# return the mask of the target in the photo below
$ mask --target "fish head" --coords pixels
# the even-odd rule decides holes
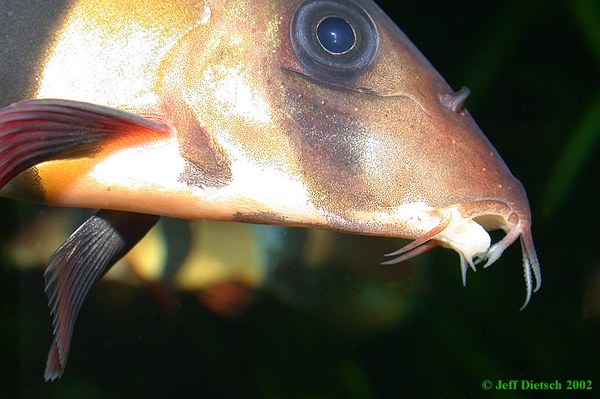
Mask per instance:
[[[531,233],[531,214],[524,188],[512,174],[463,105],[469,89],[452,90],[420,52],[372,0],[180,0],[162,1],[74,0],[63,25],[50,35],[52,44],[34,80],[40,84],[35,98],[0,109],[0,195],[69,207],[100,208],[51,257],[45,275],[55,334],[44,378],[57,379],[65,368],[74,323],[84,298],[96,281],[149,231],[161,215],[168,216],[322,228],[358,234],[414,239],[385,263],[397,263],[441,244],[459,253],[464,284],[468,268],[480,262],[491,266],[514,241],[521,240],[527,294],[523,308],[542,281]],[[488,230],[502,229],[506,236],[492,244]]]
[[[54,205],[102,208],[171,216],[323,228],[359,234],[415,239],[411,244],[392,254],[398,262],[440,244],[459,252],[464,281],[467,269],[480,262],[491,265],[517,238],[521,239],[528,297],[540,284],[540,272],[531,234],[531,216],[526,193],[463,105],[469,89],[453,90],[391,19],[371,0],[274,0],[257,2],[244,0],[202,1],[193,0],[128,2],[81,0],[75,3],[43,65],[37,97],[85,101],[133,113],[135,117],[85,106],[87,115],[121,119],[127,131],[126,138],[103,143],[92,156],[66,160],[52,159],[10,183],[19,196],[35,182],[38,199]],[[501,229],[507,234],[497,243],[492,243],[488,230]],[[60,102],[58,107],[72,107],[68,103]],[[91,146],[86,135],[85,152]]]
[[[174,49],[163,65],[163,83],[201,129],[209,131],[231,162],[232,179],[251,179],[260,193],[254,206],[236,213],[236,220],[266,223],[319,226],[347,232],[416,239],[413,245],[395,253],[401,261],[437,243],[455,250],[460,254],[464,280],[467,267],[484,260],[490,266],[519,236],[522,243],[528,298],[533,289],[532,271],[539,288],[540,278],[538,263],[531,236],[531,215],[525,191],[463,105],[469,89],[453,90],[399,28],[374,2],[367,0],[308,0],[304,1],[229,2],[227,7],[215,9],[206,25],[191,31]],[[502,229],[507,235],[493,245],[487,230]],[[266,193],[277,201],[259,201]],[[247,171],[258,170],[253,179]],[[252,196],[250,188],[244,195]]]

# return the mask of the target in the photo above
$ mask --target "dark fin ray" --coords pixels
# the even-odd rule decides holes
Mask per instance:
[[[140,137],[168,136],[172,131],[171,127],[137,115],[112,108],[82,102],[50,99],[52,100],[27,100],[13,104],[0,110],[0,189],[14,177],[29,168],[45,161],[93,156],[107,141],[129,135],[134,134]]]
[[[53,254],[45,271],[46,291],[53,320],[53,328],[54,338],[49,352],[44,376],[47,382],[60,377],[64,370],[68,355],[70,342],[76,317],[87,294],[97,281],[149,231],[158,220],[160,216],[109,210],[101,210],[92,216],[68,238],[66,242]]]

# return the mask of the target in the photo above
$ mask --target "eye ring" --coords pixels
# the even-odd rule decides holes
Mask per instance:
[[[350,80],[364,73],[371,65],[376,57],[379,45],[379,36],[376,26],[371,18],[364,9],[352,1],[314,0],[307,0],[300,4],[293,16],[290,27],[290,36],[293,49],[303,67],[313,76],[322,79],[333,82],[341,82]],[[342,37],[329,40],[326,35],[330,34],[334,36],[333,29],[341,32]],[[334,27],[326,27],[324,31],[320,29],[326,21],[338,24]],[[353,37],[353,43],[349,45],[348,37],[343,37],[350,32]]]

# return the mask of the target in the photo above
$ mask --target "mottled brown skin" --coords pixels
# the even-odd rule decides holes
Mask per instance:
[[[444,106],[438,96],[453,92],[410,42],[398,39],[398,28],[386,19],[376,20],[381,39],[378,56],[368,72],[342,85],[336,86],[313,78],[297,60],[289,43],[289,21],[299,1],[260,2],[220,1],[207,3],[212,8],[209,23],[187,31],[168,52],[161,63],[158,76],[147,75],[147,79],[155,79],[155,92],[163,99],[159,111],[176,127],[182,156],[195,165],[198,173],[189,168],[188,183],[194,186],[208,185],[211,179],[225,184],[231,174],[228,156],[219,144],[223,130],[230,129],[232,138],[243,147],[248,158],[269,168],[284,167],[303,179],[314,205],[345,219],[348,211],[386,211],[389,207],[423,200],[435,208],[461,203],[493,199],[508,203],[515,207],[526,201],[521,184],[515,179],[466,111],[456,113]],[[253,84],[262,90],[273,116],[268,126],[254,126],[242,117],[223,118],[220,107],[214,103],[214,89],[201,79],[208,69],[217,65],[227,68],[237,67],[241,58]],[[243,36],[249,43],[224,44],[207,50],[206,42],[229,37],[234,33]],[[379,140],[384,150],[364,156],[369,150],[365,142],[370,139]],[[194,21],[178,8],[186,24],[176,27],[185,33]],[[273,24],[280,21],[276,30],[267,33],[264,28]],[[150,11],[154,2],[142,2]],[[123,85],[122,76],[115,76],[116,81]],[[59,98],[60,90],[51,93]],[[373,11],[375,5],[365,2]],[[94,1],[81,1],[82,6]],[[203,182],[198,176],[207,175]]]

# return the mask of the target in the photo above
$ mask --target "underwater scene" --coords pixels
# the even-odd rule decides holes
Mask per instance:
[[[524,185],[532,215],[529,217],[535,250],[527,246],[527,227],[513,244],[494,253],[494,244],[470,257],[470,249],[454,242],[468,235],[441,237],[449,223],[443,216],[431,235],[419,242],[421,234],[398,234],[418,240],[400,263],[381,264],[409,241],[367,224],[326,221],[286,203],[259,209],[254,199],[268,197],[271,188],[292,198],[297,187],[278,182],[246,182],[253,199],[242,205],[250,210],[227,217],[219,196],[208,214],[198,220],[187,220],[188,196],[180,207],[185,210],[169,211],[171,197],[162,197],[146,187],[129,200],[125,195],[120,210],[152,213],[153,208],[176,217],[164,217],[86,293],[78,280],[65,289],[45,283],[44,271],[53,254],[99,207],[22,194],[28,176],[9,184],[5,171],[13,167],[12,151],[0,136],[0,398],[537,398],[537,397],[597,397],[600,390],[600,252],[594,207],[600,196],[600,4],[596,0],[375,1],[454,90],[439,101],[460,118],[471,115],[512,173]],[[288,115],[311,119],[297,98],[311,96],[299,88],[323,86],[348,110],[326,115],[315,107],[313,124],[331,127],[351,119],[361,134],[390,116],[385,104],[363,113],[354,97],[386,93],[388,81],[376,77],[389,70],[378,63],[361,65],[370,49],[349,69],[325,61],[288,61],[293,54],[309,50],[288,49],[280,57],[285,66],[282,80],[275,74],[265,77],[270,99],[284,91]],[[0,134],[7,117],[2,108],[29,98],[25,88],[34,86],[36,66],[30,53],[45,54],[48,41],[39,40],[38,31],[74,15],[80,4],[103,4],[95,0],[32,1],[3,0],[0,8]],[[344,169],[357,155],[352,148],[327,164],[331,160],[321,153],[305,152],[299,160],[316,163],[316,171],[300,166],[288,169],[341,199],[317,201],[310,191],[315,208],[337,210],[350,206],[352,195],[373,182],[355,181],[356,175]],[[368,0],[303,2],[307,12],[295,21],[311,17],[312,6],[336,10],[340,3],[352,11],[339,11],[344,19],[356,14],[367,27],[352,27],[351,36],[363,40],[371,18],[381,30],[392,29]],[[212,9],[204,5],[203,24],[222,13],[225,1],[149,1],[165,19],[165,35],[173,30],[168,5],[194,3],[197,12],[204,3],[214,4]],[[202,171],[190,172],[193,181],[206,178],[218,193],[229,177],[221,169],[226,163],[235,179],[235,162],[216,160]],[[508,237],[515,214],[478,213],[464,224],[504,229]],[[465,191],[487,185],[482,176],[467,169],[477,160],[465,156],[465,172],[447,185]],[[431,73],[409,64],[396,66],[400,75],[414,70],[415,93],[390,94],[417,102]],[[402,187],[386,170],[377,176],[377,195],[359,203],[385,201]],[[34,188],[76,173],[62,166],[41,168]],[[438,179],[424,180],[417,173],[405,181],[433,198],[448,187],[438,187]],[[346,141],[338,137],[347,132],[335,129],[333,138],[314,144],[323,153]],[[71,313],[72,335],[52,341],[65,322],[56,314]],[[354,48],[335,41],[324,56],[351,54]],[[127,119],[126,113],[99,106],[86,111]],[[418,139],[423,157],[447,163]],[[126,86],[106,80],[107,93],[117,96]],[[252,148],[252,154],[273,154],[280,139],[273,137],[268,151]],[[208,151],[190,152],[185,159],[205,159],[215,155]],[[258,120],[264,111],[260,102],[253,102],[249,113]],[[157,115],[151,110],[140,113],[150,130]],[[315,76],[304,79],[294,68],[314,68]],[[379,53],[398,35],[380,36]],[[155,159],[156,168],[168,171],[170,159]],[[386,147],[379,154],[392,159],[402,153]],[[490,231],[492,243],[502,242],[503,230]],[[45,16],[42,24],[31,27],[33,14]],[[263,12],[247,16],[252,21],[268,18]],[[224,115],[248,110],[229,109],[219,103]],[[235,49],[219,55],[222,60],[233,58]],[[60,299],[49,306],[46,291]],[[50,77],[45,93],[56,93]],[[64,304],[61,289],[72,292]],[[192,67],[182,67],[178,73],[189,74]],[[283,1],[269,0],[260,4],[278,4]]]

